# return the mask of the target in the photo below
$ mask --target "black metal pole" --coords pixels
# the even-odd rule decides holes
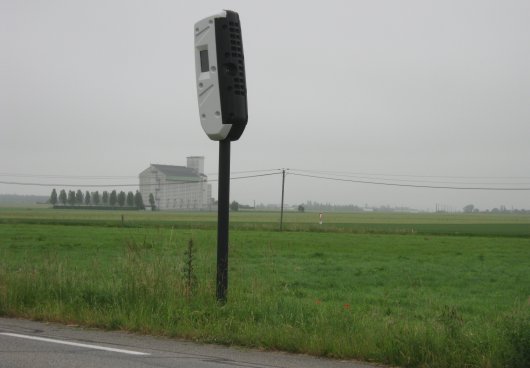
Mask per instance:
[[[283,225],[283,221],[284,203],[284,193],[285,175],[285,169],[283,169],[282,172],[282,187],[281,206],[281,211],[280,228],[280,232],[282,231]]]
[[[219,142],[219,166],[218,199],[218,227],[217,250],[217,300],[225,303],[228,284],[228,250],[229,228],[229,215],[230,171],[230,140],[223,140]]]

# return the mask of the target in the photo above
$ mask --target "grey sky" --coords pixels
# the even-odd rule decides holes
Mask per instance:
[[[232,172],[282,168],[359,173],[356,177],[379,181],[414,180],[414,184],[465,186],[489,186],[530,187],[530,1],[484,1],[210,1],[0,1],[0,181],[79,183],[137,183],[136,175],[151,163],[184,165],[187,155],[205,155],[205,172],[217,173],[218,143],[207,139],[199,123],[194,76],[193,23],[224,8],[240,12],[247,74],[249,121],[241,140],[232,144]],[[325,181],[289,175],[287,179],[286,202],[293,204],[308,200],[365,205],[401,205],[427,209],[438,203],[459,209],[471,202],[480,208],[509,207],[530,208],[530,191],[495,192],[405,188]],[[231,198],[244,203],[279,203],[281,176],[233,181]],[[0,184],[0,193],[49,194],[51,188]],[[125,178],[45,178],[36,175],[79,176],[121,176]]]

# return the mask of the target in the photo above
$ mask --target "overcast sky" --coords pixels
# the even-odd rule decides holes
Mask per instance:
[[[0,181],[89,184],[138,183],[137,175],[151,163],[185,165],[187,155],[205,155],[205,171],[214,180],[218,169],[218,143],[208,139],[200,126],[196,95],[193,42],[194,22],[226,8],[240,13],[247,75],[249,122],[241,140],[232,143],[232,172],[289,168],[286,183],[286,203],[297,204],[307,200],[375,206],[386,205],[433,209],[437,203],[457,210],[470,203],[482,209],[502,206],[530,209],[530,191],[499,191],[426,189],[333,181],[292,175],[305,169],[313,175],[363,181],[433,186],[530,188],[530,4],[529,0],[387,1],[133,1],[129,0],[81,1],[0,1]],[[243,203],[280,203],[281,175],[233,181],[231,198]],[[0,184],[0,193],[49,194],[51,187]],[[215,181],[212,192],[217,198]]]

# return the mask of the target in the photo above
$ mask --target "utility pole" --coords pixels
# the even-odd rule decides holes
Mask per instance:
[[[282,231],[283,225],[283,221],[284,203],[284,195],[285,177],[285,169],[282,169],[282,186],[281,205],[281,211],[280,228],[280,232]]]

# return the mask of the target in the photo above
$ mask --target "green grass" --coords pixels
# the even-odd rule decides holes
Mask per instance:
[[[507,214],[425,214],[379,213],[324,213],[324,225],[318,225],[318,213],[308,212],[304,213],[286,212],[284,218],[284,229],[288,231],[313,232],[336,232],[366,234],[377,233],[400,234],[498,236],[509,237],[530,237],[530,215]],[[0,224],[24,223],[29,224],[49,224],[116,227],[121,226],[141,228],[157,228],[161,227],[187,229],[216,229],[217,214],[213,212],[195,212],[107,211],[55,210],[48,208],[0,208]],[[280,216],[278,212],[242,211],[230,213],[231,228],[235,230],[262,230],[275,231],[279,229]],[[122,224],[122,214],[124,219]]]
[[[275,349],[340,358],[351,358],[410,367],[528,367],[530,359],[530,238],[519,231],[513,236],[511,225],[528,226],[528,217],[480,216],[437,216],[366,214],[326,214],[328,229],[308,228],[315,214],[288,213],[287,223],[295,232],[261,231],[259,224],[273,223],[274,213],[232,214],[234,226],[231,236],[228,304],[220,305],[215,300],[215,264],[216,232],[207,226],[216,219],[207,213],[135,213],[130,220],[149,226],[120,227],[119,212],[103,213],[104,219],[82,211],[63,214],[48,210],[15,210],[0,210],[0,315],[75,323],[92,326],[182,337],[200,341]],[[462,226],[471,236],[433,234],[398,230],[411,228],[417,225]],[[194,240],[193,270],[197,283],[187,283],[188,241]],[[343,230],[343,226],[371,225],[370,232]],[[486,236],[481,236],[488,226],[497,229]],[[78,223],[60,224],[72,216]],[[255,227],[237,225],[255,223]],[[51,220],[44,224],[33,222]]]

